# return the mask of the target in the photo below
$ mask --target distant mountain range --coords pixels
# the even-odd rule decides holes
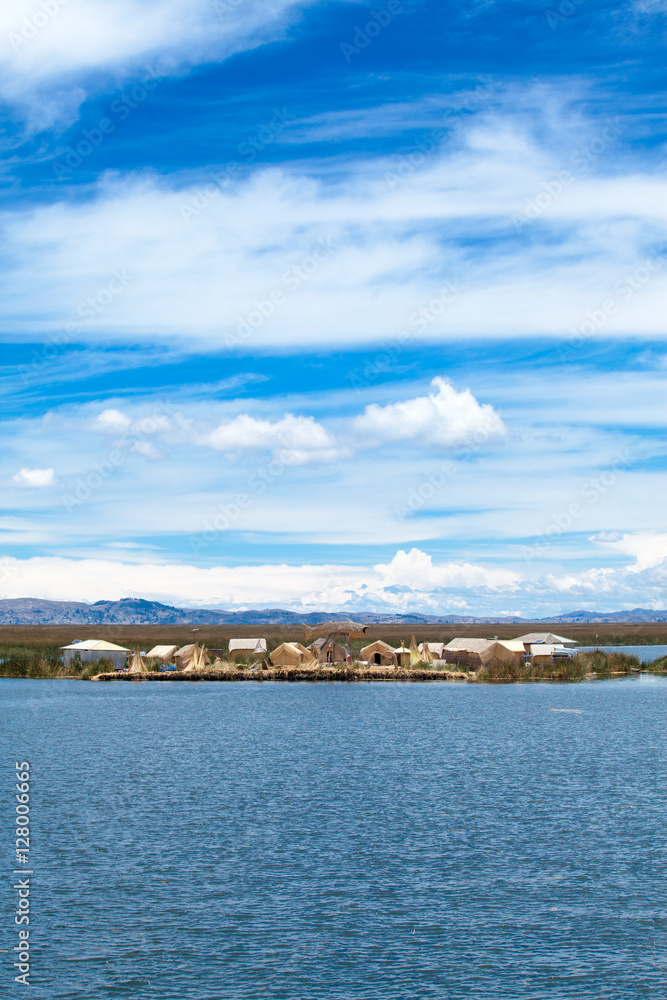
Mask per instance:
[[[15,625],[165,624],[173,625],[276,624],[297,625],[303,623],[312,624],[328,620],[349,620],[351,615],[355,621],[366,624],[488,624],[493,623],[516,624],[546,622],[552,624],[658,622],[667,621],[667,610],[651,611],[640,608],[610,613],[576,611],[543,619],[513,617],[433,616],[413,614],[400,614],[318,611],[305,614],[282,609],[268,609],[231,612],[206,609],[177,608],[146,600],[130,598],[117,601],[99,601],[93,604],[53,601],[29,598],[0,600],[0,624]]]

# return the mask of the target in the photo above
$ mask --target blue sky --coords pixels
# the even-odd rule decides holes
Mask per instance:
[[[6,0],[0,15],[3,168],[0,172],[2,247],[1,307],[0,596],[87,600],[139,595],[184,605],[547,615],[563,610],[665,607],[665,293],[667,282],[664,83],[665,2],[319,2],[235,0]]]

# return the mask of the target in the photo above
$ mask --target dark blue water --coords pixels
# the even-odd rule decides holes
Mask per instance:
[[[10,802],[15,758],[32,762],[35,892],[32,931],[38,943],[30,997],[75,1000],[104,998],[198,1000],[323,1000],[379,998],[494,1000],[664,998],[667,988],[667,821],[667,681],[645,677],[576,685],[143,683],[0,680],[4,756],[3,809]],[[10,996],[28,996],[27,989],[13,984],[4,964]],[[6,948],[14,945],[12,918],[4,922]]]

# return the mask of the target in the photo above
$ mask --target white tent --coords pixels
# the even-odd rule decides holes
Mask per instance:
[[[96,662],[102,659],[110,659],[116,668],[124,667],[129,649],[104,640],[90,639],[88,640],[78,640],[62,648],[64,665],[69,666],[74,662],[86,663],[91,662]]]
[[[229,653],[230,659],[234,660],[241,656],[245,655],[259,657],[265,657],[267,652],[267,642],[265,638],[240,638],[228,640]]]

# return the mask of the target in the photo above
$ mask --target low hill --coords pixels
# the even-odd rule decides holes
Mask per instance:
[[[306,613],[280,609],[245,610],[236,612],[197,608],[180,608],[137,598],[128,598],[115,601],[99,601],[93,604],[78,602],[54,601],[32,598],[0,599],[0,625],[85,625],[106,624],[233,625],[256,624],[295,625],[303,623],[314,624],[324,620],[350,620],[350,612],[337,613],[324,610]],[[552,624],[658,622],[667,621],[667,610],[654,611],[639,608],[629,611],[603,613],[576,611],[543,619],[511,617],[499,618],[449,615],[435,616],[413,614],[351,613],[354,620],[367,624],[387,623],[400,625],[439,624],[531,624],[546,622]]]

